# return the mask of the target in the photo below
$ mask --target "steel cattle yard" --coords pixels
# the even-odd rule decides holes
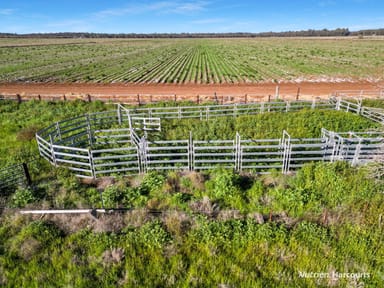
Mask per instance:
[[[194,170],[198,171],[220,167],[242,171],[248,170],[258,173],[267,173],[272,169],[277,169],[285,173],[298,168],[311,161],[328,161],[345,160],[355,165],[374,160],[383,154],[384,132],[358,132],[339,133],[322,129],[321,138],[297,139],[293,138],[284,130],[280,139],[244,139],[237,133],[235,139],[205,141],[194,139],[192,133],[188,139],[161,141],[153,140],[153,134],[161,130],[161,119],[197,118],[204,120],[216,117],[249,115],[270,112],[287,112],[305,109],[333,109],[356,113],[377,122],[384,124],[384,112],[373,108],[362,107],[360,103],[355,103],[332,97],[328,100],[312,101],[277,102],[225,105],[129,109],[118,103],[116,110],[85,115],[58,122],[40,131],[36,135],[40,155],[54,165],[67,168],[75,172],[78,177],[91,178],[121,174],[138,174],[153,170]]]

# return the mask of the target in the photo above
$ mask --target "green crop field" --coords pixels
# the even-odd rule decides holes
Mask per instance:
[[[348,38],[329,39],[309,38],[205,39],[9,39],[0,39],[0,82],[62,82],[121,83],[251,83],[263,81],[283,81],[321,79],[330,80],[383,79],[384,49],[384,40]]]

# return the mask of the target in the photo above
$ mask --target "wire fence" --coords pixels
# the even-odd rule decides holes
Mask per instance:
[[[139,93],[135,94],[129,93],[107,94],[83,93],[24,93],[8,93],[2,92],[0,95],[0,100],[8,100],[21,102],[33,100],[42,101],[73,101],[78,100],[90,102],[93,101],[100,101],[114,103],[124,103],[132,105],[140,105],[167,101],[178,102],[193,102],[199,104],[209,102],[219,104],[241,103],[270,102],[279,99],[292,101],[295,100],[307,100],[314,97],[310,94],[303,94],[298,87],[297,93],[281,94],[278,86],[276,86],[274,93],[268,95],[260,93],[253,93],[233,94],[229,95],[216,92],[205,94],[147,94]],[[341,90],[335,91],[329,96],[334,97],[364,98],[375,99],[380,98],[384,98],[384,89],[376,90]]]
[[[10,187],[21,184],[27,184],[30,182],[30,178],[28,170],[28,167],[26,163],[22,163],[20,164],[16,164],[0,169],[0,191],[2,191],[9,187]]]
[[[234,103],[236,104],[218,105],[190,106],[166,107],[144,108],[135,108],[129,109],[122,105],[119,105],[119,109],[128,110],[131,117],[139,117],[150,118],[157,117],[161,119],[176,119],[197,118],[201,120],[207,120],[211,118],[222,117],[235,117],[245,115],[253,115],[270,112],[292,112],[307,109],[312,109],[331,110],[335,109],[335,103],[329,100],[314,99],[311,101],[287,101],[267,102],[263,102],[248,104]]]
[[[384,89],[379,89],[381,90],[339,90],[335,91],[330,95],[333,97],[337,97],[344,98],[342,97],[354,98],[358,99],[359,98],[366,98],[377,99],[384,98]]]

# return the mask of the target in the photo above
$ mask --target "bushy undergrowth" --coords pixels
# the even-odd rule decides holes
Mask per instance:
[[[217,118],[206,121],[201,121],[197,119],[192,119],[171,120],[163,121],[163,132],[162,137],[172,139],[189,139],[189,131],[192,131],[194,139],[202,140],[223,139],[234,139],[237,131],[245,139],[261,139],[278,138],[282,137],[282,131],[285,130],[293,137],[300,138],[317,138],[321,137],[321,127],[335,132],[354,131],[362,131],[379,126],[364,118],[354,114],[336,111],[323,111],[301,110],[303,111],[288,113],[268,113],[251,116],[242,116],[235,118]]]
[[[384,185],[371,179],[366,168],[352,168],[344,163],[318,163],[307,165],[294,176],[285,176],[276,172],[265,176],[242,175],[226,170],[215,170],[205,174],[177,172],[163,174],[154,172],[142,177],[116,179],[105,187],[98,183],[79,183],[73,179],[61,184],[70,196],[75,190],[86,199],[91,191],[104,190],[105,194],[104,204],[114,208],[124,204],[136,209],[143,207],[156,210],[163,213],[144,216],[140,214],[107,215],[84,223],[76,219],[79,215],[66,216],[60,221],[56,218],[41,220],[15,215],[3,215],[0,230],[0,282],[5,287],[67,286],[86,287],[96,284],[100,287],[120,286],[171,287],[217,287],[224,284],[230,287],[282,287],[353,286],[378,287],[384,282],[384,254],[382,230],[382,208],[384,204]],[[345,273],[369,273],[369,277],[356,279],[348,278],[304,278],[300,276],[302,272]],[[74,232],[66,232],[63,222],[78,226],[72,228]]]

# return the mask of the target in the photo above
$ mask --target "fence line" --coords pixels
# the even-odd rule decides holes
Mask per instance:
[[[216,117],[220,117],[231,116],[235,117],[243,115],[254,115],[269,112],[291,112],[306,109],[312,109],[331,110],[335,109],[335,102],[328,100],[318,100],[314,99],[313,101],[294,101],[264,102],[248,104],[239,104],[239,103],[223,105],[188,106],[170,107],[138,108],[129,109],[130,116],[134,117],[151,118],[156,117],[162,119],[174,119],[197,118],[201,120],[205,120]],[[117,105],[122,109],[128,110],[122,105]]]
[[[101,94],[77,93],[54,94],[42,93],[38,94],[34,93],[25,94],[11,93],[4,93],[0,94],[0,100],[11,100],[20,102],[33,100],[60,101],[69,101],[80,100],[89,102],[98,100],[106,102],[131,104],[138,105],[168,101],[178,102],[181,101],[187,101],[194,102],[198,104],[209,102],[213,102],[217,104],[240,103],[251,103],[263,101],[273,101],[274,99],[295,100],[312,98],[313,96],[300,93],[300,90],[289,95],[280,95],[278,87],[273,95],[267,95],[258,93],[236,94],[219,94],[215,92],[208,94],[146,94],[140,93],[136,94],[128,93],[121,93],[113,95]],[[384,98],[384,89],[380,90],[340,90],[332,92],[330,96],[337,97],[374,98]]]
[[[379,89],[381,90],[339,90],[335,91],[330,95],[333,97],[345,97],[364,98],[384,98],[384,89]]]
[[[350,102],[342,99],[343,98],[330,98],[330,101],[334,103],[335,105],[335,109],[340,111],[344,111],[354,113],[373,121],[384,125],[384,109],[382,109],[367,107],[362,106],[361,101],[357,103]]]
[[[209,102],[218,104],[241,103],[252,103],[264,101],[270,102],[276,99],[290,100],[309,99],[313,98],[313,95],[307,95],[303,94],[298,91],[289,95],[280,95],[278,88],[273,95],[267,95],[258,93],[236,94],[219,94],[215,92],[208,94],[146,94],[140,93],[136,94],[128,93],[121,93],[113,95],[100,94],[78,93],[52,94],[43,93],[37,94],[32,93],[28,94],[8,93],[4,93],[0,94],[0,100],[10,100],[19,102],[32,100],[59,101],[70,101],[79,100],[91,102],[96,100],[115,103],[123,103],[135,105],[139,105],[167,101],[179,102],[184,101],[194,102],[198,104]],[[375,98],[384,98],[384,89],[379,90],[340,90],[332,92],[330,96],[335,97]]]
[[[298,93],[292,93],[288,95],[278,95],[280,94],[269,95],[258,93],[236,94],[220,94],[215,92],[207,94],[146,94],[140,93],[136,94],[128,93],[119,93],[114,95],[106,94],[73,93],[68,93],[62,94],[58,93],[54,94],[42,93],[38,94],[34,93],[24,93],[20,94],[16,93],[4,93],[0,94],[0,100],[8,100],[20,102],[34,100],[43,101],[73,101],[78,100],[90,102],[93,101],[99,101],[115,103],[122,103],[134,105],[139,105],[155,103],[167,101],[172,102],[193,102],[198,104],[207,103],[209,102],[218,104],[241,103],[251,103],[263,101],[272,101],[276,99],[290,100],[309,99],[313,98],[313,95],[300,94],[298,90]]]

